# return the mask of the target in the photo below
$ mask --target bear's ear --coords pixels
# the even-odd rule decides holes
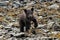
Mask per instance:
[[[34,8],[31,8],[31,11],[34,11]]]
[[[24,9],[24,12],[27,13],[27,11],[28,10]]]

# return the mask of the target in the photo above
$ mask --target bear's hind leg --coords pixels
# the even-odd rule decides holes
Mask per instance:
[[[20,32],[24,32],[24,27],[25,25],[23,21],[20,21]]]
[[[24,32],[24,26],[21,26],[20,28],[20,32]]]

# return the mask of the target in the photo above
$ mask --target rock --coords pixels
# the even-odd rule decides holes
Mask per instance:
[[[55,0],[55,2],[60,2],[60,0]]]
[[[54,0],[52,0],[40,0],[40,2],[50,2]]]
[[[52,34],[58,34],[60,32],[54,31],[52,31]]]
[[[12,36],[11,38],[6,39],[8,40],[12,40]]]
[[[4,14],[2,13],[0,13],[0,16],[4,16]]]
[[[39,19],[43,19],[43,17],[41,16],[39,16]]]
[[[5,2],[0,2],[0,7],[7,8],[7,3]]]
[[[45,37],[43,37],[42,40],[57,40],[57,38]]]
[[[48,27],[52,27],[54,23],[55,22],[50,22],[47,24]]]
[[[47,24],[39,24],[37,28],[44,28],[46,25]]]
[[[48,9],[59,9],[59,5],[58,4],[54,4],[50,6],[48,6]]]
[[[9,32],[6,30],[2,30],[1,32],[0,30],[0,35],[3,35]]]
[[[3,36],[0,36],[0,40],[3,40]]]
[[[3,28],[3,25],[0,25],[0,28]]]
[[[19,27],[19,23],[17,22],[16,22],[11,26],[14,27]]]
[[[34,1],[31,2],[26,4],[27,5],[23,8],[27,8],[35,3]]]
[[[4,18],[3,16],[0,16],[0,21],[2,22]]]
[[[41,29],[45,32],[43,33],[48,33],[50,31],[46,29]]]
[[[56,36],[56,38],[60,38],[60,33],[58,33],[54,36]]]
[[[3,28],[9,32],[12,31],[12,28],[10,27],[5,27]]]
[[[21,37],[25,37],[25,34],[23,33],[18,33],[13,36],[18,38]]]
[[[57,1],[60,2],[60,0]]]
[[[21,38],[19,37],[25,37],[25,33],[21,33],[23,32],[19,33],[8,33],[12,36],[11,37]]]
[[[13,37],[9,38],[5,40],[17,40],[17,38]]]
[[[11,29],[11,27],[5,26],[7,27],[3,27],[6,29]]]
[[[10,27],[15,23],[13,22],[11,23],[10,23],[6,26],[10,26]]]
[[[10,28],[12,29],[12,31],[16,32],[20,32],[20,29],[15,27]]]
[[[21,4],[18,2],[14,1],[12,5],[14,9],[15,8],[19,8]]]

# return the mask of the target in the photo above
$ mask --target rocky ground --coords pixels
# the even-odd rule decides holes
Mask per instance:
[[[56,1],[53,0],[53,1],[48,0],[50,1],[43,1],[45,0],[41,1],[37,0],[38,1],[34,0],[36,1],[23,2],[21,3],[18,1],[1,1],[0,4],[0,40],[60,40],[60,0]],[[38,27],[35,29],[32,30],[31,28],[32,31],[35,30],[36,34],[35,35],[33,34],[29,35],[31,36],[29,37],[20,38],[21,34],[20,31],[19,26],[18,22],[19,24],[19,14],[22,13],[23,13],[23,9],[27,9],[31,8],[32,6],[34,9],[34,15],[36,16],[38,23]],[[33,25],[32,26],[33,28]]]

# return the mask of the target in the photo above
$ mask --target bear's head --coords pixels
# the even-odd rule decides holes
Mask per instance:
[[[24,9],[24,13],[25,12],[27,18],[30,19],[34,16],[33,15],[34,8],[31,8],[31,10],[29,9],[30,10]]]

